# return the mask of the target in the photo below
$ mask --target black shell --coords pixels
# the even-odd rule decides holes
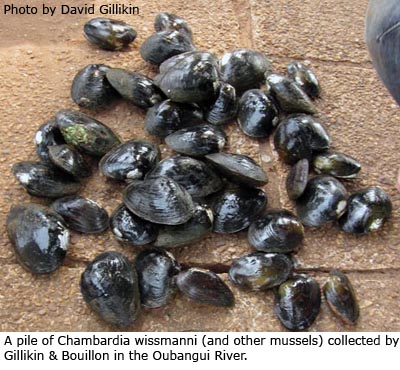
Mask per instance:
[[[188,192],[175,181],[167,177],[160,176],[153,179],[147,179],[143,181],[137,181],[133,182],[125,189],[124,196],[124,202],[130,211],[144,219],[159,224],[175,225],[185,223],[192,217],[194,210],[194,205]]]
[[[40,126],[35,134],[34,141],[36,146],[36,150],[38,155],[41,160],[47,163],[51,162],[49,158],[48,148],[53,145],[58,145],[65,144],[65,141],[57,125],[56,120],[50,120]]]
[[[89,199],[73,195],[74,196],[69,196],[58,199],[51,204],[51,208],[61,216],[62,216],[69,228],[82,233],[100,233],[107,229],[109,225],[109,218],[106,210],[93,201]]]
[[[289,75],[306,93],[311,99],[317,99],[320,95],[320,86],[317,78],[315,74],[304,64],[300,62],[293,62],[288,64],[287,69]]]
[[[312,162],[313,168],[316,172],[333,176],[339,178],[350,179],[356,177],[358,173],[361,169],[361,165],[357,160],[352,157],[342,153],[336,152],[326,152],[315,155]]]
[[[109,69],[108,66],[101,64],[89,64],[77,73],[73,80],[71,88],[71,97],[75,103],[82,107],[90,109],[95,109],[104,107],[110,104],[118,94],[110,84],[106,77],[106,73]]]
[[[261,90],[253,89],[245,92],[240,99],[237,120],[240,127],[245,134],[251,137],[265,137],[269,136],[278,123],[278,110],[275,104],[270,97],[269,97]]]
[[[53,272],[63,263],[69,244],[69,232],[65,225],[64,220],[55,212],[42,206],[35,204],[21,204],[12,206],[6,220],[7,233],[12,244],[18,260],[24,268],[33,273],[40,274]]]
[[[204,108],[205,112],[204,114],[206,121],[214,125],[222,125],[232,120],[237,116],[238,108],[238,100],[236,96],[235,88],[231,85],[226,83],[221,83],[216,100],[211,104]]]
[[[182,18],[172,13],[163,12],[156,15],[154,27],[157,32],[168,30],[174,30],[178,31],[186,36],[189,40],[193,39],[191,30],[189,26],[186,21]]]
[[[119,50],[127,46],[135,40],[137,33],[132,27],[125,22],[107,18],[98,17],[90,20],[84,25],[84,35],[88,41],[105,50]]]
[[[230,307],[234,305],[234,295],[228,286],[224,283],[220,277],[211,271],[198,268],[191,268],[178,274],[177,283],[179,290],[188,297],[200,303],[221,307]]]
[[[130,140],[115,147],[102,157],[99,163],[100,172],[105,176],[117,180],[142,180],[148,171],[152,169],[158,162],[161,156],[158,146],[149,142],[142,140]]]
[[[229,271],[229,277],[232,282],[240,287],[255,290],[264,290],[272,288],[279,285],[288,279],[293,269],[293,264],[290,258],[283,254],[279,254],[258,252],[255,252],[236,259],[233,261]]]
[[[141,309],[139,287],[137,273],[127,258],[118,252],[112,251],[108,251],[99,255],[91,262],[87,266],[81,276],[80,285],[81,292],[86,302],[94,312],[95,312],[107,323],[118,327],[125,328],[131,325],[138,317]]]
[[[281,209],[270,209],[264,213],[261,217],[254,221],[250,226],[248,232],[248,240],[251,245],[258,250],[265,252],[286,253],[292,252],[298,249],[304,238],[304,229],[298,218],[294,214],[289,211]]]
[[[282,323],[287,329],[294,331],[304,330],[312,325],[319,313],[321,302],[321,294],[319,285],[316,280],[311,277],[304,275],[300,275],[286,281],[279,286],[276,299],[275,312]]]
[[[81,184],[78,182],[71,176],[64,172],[54,167],[41,162],[22,161],[17,163],[12,166],[12,172],[16,178],[26,190],[29,194],[40,197],[57,198],[59,197],[76,193],[80,190]]]
[[[180,266],[172,254],[164,250],[154,248],[143,251],[137,256],[135,264],[138,276],[141,302],[144,307],[155,308],[161,307],[169,303],[172,299],[177,290],[176,281],[176,276],[180,270]]]
[[[289,199],[294,200],[302,195],[306,187],[308,181],[309,169],[309,164],[308,160],[304,158],[300,160],[295,164],[291,168],[286,180],[286,189]]]

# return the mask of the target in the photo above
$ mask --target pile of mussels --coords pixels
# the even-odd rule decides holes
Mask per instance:
[[[336,220],[344,232],[363,234],[379,229],[391,213],[391,201],[382,189],[372,186],[347,196],[345,187],[338,179],[353,179],[361,169],[357,160],[345,154],[329,150],[331,141],[325,127],[315,115],[317,111],[312,101],[321,95],[318,80],[310,69],[298,62],[288,64],[288,76],[272,73],[270,62],[263,53],[247,49],[238,49],[225,54],[220,61],[213,53],[197,50],[193,43],[192,32],[184,19],[170,13],[160,13],[155,20],[155,32],[141,45],[140,54],[148,62],[159,67],[159,75],[153,80],[140,74],[100,64],[89,64],[77,74],[72,82],[71,97],[81,107],[94,110],[108,106],[115,98],[121,97],[146,110],[145,128],[151,134],[161,138],[177,154],[161,160],[159,146],[144,140],[133,139],[123,143],[115,132],[98,120],[76,110],[62,110],[37,130],[35,141],[40,161],[24,161],[13,165],[13,174],[30,195],[57,199],[48,207],[32,204],[13,205],[7,218],[7,231],[21,266],[35,274],[50,273],[62,264],[68,248],[69,229],[84,233],[101,233],[109,227],[117,240],[133,246],[153,246],[139,253],[133,265],[119,252],[111,251],[100,254],[88,265],[81,278],[81,292],[88,305],[108,323],[127,328],[138,318],[141,306],[154,308],[166,305],[178,290],[195,301],[215,306],[228,307],[234,304],[234,294],[217,274],[200,268],[182,269],[169,250],[194,243],[209,233],[235,233],[248,228],[248,242],[256,251],[233,261],[229,271],[229,279],[244,290],[274,290],[276,298],[275,312],[284,326],[291,330],[303,330],[311,325],[319,313],[321,302],[321,290],[314,277],[294,273],[291,254],[299,249],[304,237],[304,225],[315,228]],[[293,166],[287,179],[287,194],[295,202],[297,215],[283,209],[267,209],[267,196],[261,188],[267,183],[267,175],[255,160],[245,155],[223,152],[227,138],[222,126],[236,119],[244,134],[256,138],[266,138],[274,132],[275,148],[283,161]],[[99,204],[78,195],[83,179],[92,174],[86,156],[99,158],[99,171],[106,177],[127,183],[122,202],[110,216]],[[136,39],[136,31],[126,23],[104,18],[94,18],[85,25],[84,34],[89,41],[104,49],[118,51]],[[347,323],[355,323],[360,313],[351,283],[341,271],[332,271],[322,289],[331,310]],[[317,174],[309,178],[310,168]]]

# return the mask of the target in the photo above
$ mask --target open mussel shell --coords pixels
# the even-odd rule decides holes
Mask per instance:
[[[197,268],[192,268],[179,273],[177,277],[177,284],[180,291],[185,295],[195,301],[204,304],[221,307],[230,307],[234,305],[234,296],[231,290],[223,281],[220,277],[213,272],[208,270]]]
[[[59,198],[51,204],[51,208],[61,216],[65,221],[65,222],[70,229],[83,233],[100,233],[107,229],[109,225],[109,217],[107,211],[97,203],[89,199],[75,195]]]
[[[303,224],[308,226],[317,227],[336,220],[345,212],[347,201],[346,203],[347,196],[345,187],[336,179],[330,176],[324,175],[319,175],[311,179],[310,179],[303,194],[296,200],[296,208],[297,214]]]
[[[304,238],[304,228],[300,221],[294,214],[289,211],[281,209],[271,209],[266,211],[263,215],[255,220],[250,226],[248,232],[248,240],[251,245],[258,250],[265,252],[286,253],[292,252],[298,249]]]
[[[71,88],[71,97],[75,103],[82,107],[90,109],[95,109],[104,107],[110,104],[118,94],[117,93],[106,78],[106,73],[109,69],[108,66],[101,64],[89,64],[77,73],[73,80]]]
[[[158,162],[161,156],[158,146],[149,142],[142,140],[130,140],[115,147],[102,157],[99,163],[100,172],[106,177],[121,181],[134,180],[142,180],[148,171],[152,169]]]
[[[271,64],[265,55],[257,51],[250,49],[237,49],[225,54],[221,57],[220,68],[221,70],[220,75],[221,81],[228,83],[234,87],[239,96],[244,92],[250,89],[256,89],[261,87],[265,82],[265,73],[271,70]]]
[[[361,165],[357,160],[352,157],[342,153],[336,152],[327,152],[323,153],[320,153],[314,156],[312,162],[313,169],[318,173],[330,175],[338,178],[349,179],[356,177],[361,169]]]
[[[355,193],[350,196],[347,203],[347,207],[344,214],[339,220],[339,224],[342,230],[349,233],[360,234],[364,234],[375,231],[381,228],[385,222],[390,217],[392,210],[392,204],[390,199],[384,190],[376,186],[370,186]]]
[[[154,26],[156,32],[159,32],[167,30],[175,30],[183,34],[190,40],[194,39],[193,38],[192,32],[187,22],[183,18],[171,13],[163,12],[156,15]]]
[[[330,272],[329,276],[323,287],[323,292],[329,306],[333,313],[345,322],[349,324],[355,324],[359,317],[359,307],[354,289],[349,279],[343,272],[336,270]]]
[[[153,80],[139,73],[130,72],[126,70],[117,68],[109,68],[106,74],[107,79],[114,89],[125,99],[142,108],[148,108],[164,100],[165,98],[163,94],[155,84]]]
[[[300,62],[293,62],[288,64],[287,68],[288,74],[305,92],[311,99],[317,99],[320,95],[320,86],[317,78],[315,74],[304,64]]]
[[[208,166],[205,163],[193,158],[184,156],[172,156],[161,161],[146,175],[146,179],[152,179],[164,176],[171,178],[181,186],[193,197],[204,197],[218,191],[223,187],[223,183],[220,177]]]
[[[229,277],[232,282],[240,287],[252,290],[264,290],[272,288],[279,285],[288,279],[292,272],[293,268],[293,264],[290,258],[283,254],[267,253],[259,252],[255,252],[236,259],[232,262],[229,272]]]
[[[180,270],[179,264],[171,253],[157,248],[153,248],[144,251],[139,254],[136,259],[135,265],[138,276],[141,302],[144,307],[155,308],[161,307],[169,303],[177,292],[176,277]]]
[[[265,207],[267,203],[267,196],[262,190],[254,188],[240,188],[227,190],[217,195],[213,202],[212,206],[214,217],[214,231],[218,233],[234,233],[242,230],[248,227],[251,223]]]
[[[22,161],[17,163],[12,166],[12,172],[16,178],[29,194],[40,197],[56,198],[77,193],[81,189],[81,184],[68,174],[54,167],[41,162]]]
[[[254,187],[260,187],[265,185],[268,181],[267,176],[261,166],[254,161],[251,157],[240,154],[235,154],[220,152],[222,153],[216,153],[210,154],[205,157],[213,166],[214,168],[230,181],[240,185]]]
[[[119,50],[127,46],[135,40],[137,33],[132,27],[125,22],[107,18],[97,17],[99,18],[94,18],[85,23],[84,28],[84,35],[88,41],[105,50]]]
[[[303,193],[306,187],[308,181],[309,171],[309,163],[307,159],[300,159],[297,163],[293,165],[288,174],[286,181],[286,189],[289,199],[294,200],[300,197]]]
[[[191,197],[189,193],[175,181],[168,177],[158,176],[160,177],[133,182],[125,189],[124,196],[124,203],[131,212],[144,219],[158,224],[175,225],[186,223],[192,217],[194,210],[194,205]]]
[[[81,276],[80,287],[83,298],[93,311],[97,313],[106,323],[123,328],[129,327],[138,317],[141,309],[139,287],[137,273],[127,258],[118,252],[112,251],[108,251],[99,255],[91,262],[87,266]]]
[[[317,281],[311,277],[306,275],[299,275],[289,279],[280,285],[276,293],[276,297],[275,312],[283,325],[288,329],[294,331],[304,330],[312,325],[319,313],[321,304],[321,294],[320,287]]]
[[[232,120],[237,116],[238,108],[238,100],[236,96],[236,92],[234,87],[229,84],[225,83],[221,83],[216,100],[211,104],[206,107],[204,113],[206,121],[214,125],[222,125]]]
[[[66,143],[87,154],[94,156],[102,156],[112,149],[114,146],[119,145],[121,141],[117,134],[110,128],[101,122],[81,112],[72,110],[61,110],[56,114],[57,125],[63,136]]]
[[[189,156],[196,157],[201,157],[211,153],[219,152],[223,149],[227,141],[227,137],[224,131],[213,125],[207,124],[203,124],[176,131],[165,138],[165,143],[176,152]]]
[[[48,148],[49,157],[53,165],[54,165],[77,179],[91,176],[91,170],[88,164],[80,153],[71,147],[66,144],[60,145],[53,145]]]
[[[50,146],[57,145],[65,144],[65,141],[57,125],[56,120],[50,120],[40,126],[35,134],[34,138],[34,142],[36,146],[36,150],[38,155],[41,160],[47,163],[51,162],[49,158],[48,149]]]
[[[62,218],[55,212],[42,206],[35,204],[21,204],[12,206],[6,220],[6,226],[8,235],[13,247],[18,260],[23,267],[29,271],[36,274],[50,273],[56,270],[63,263],[69,244],[69,232]]]

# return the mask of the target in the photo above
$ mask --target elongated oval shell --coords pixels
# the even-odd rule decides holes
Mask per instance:
[[[309,169],[309,164],[308,160],[304,158],[300,160],[295,164],[291,168],[286,180],[286,189],[289,199],[294,200],[300,197],[303,193],[306,187],[308,181]]]
[[[316,172],[333,176],[339,178],[350,179],[356,177],[361,169],[361,165],[357,160],[352,157],[342,153],[336,152],[326,152],[315,155],[312,162],[313,167]]]
[[[49,158],[48,149],[50,146],[57,145],[65,144],[65,141],[58,127],[55,119],[44,123],[40,126],[35,134],[34,141],[36,148],[37,153],[39,157],[43,162],[50,163],[51,161]]]

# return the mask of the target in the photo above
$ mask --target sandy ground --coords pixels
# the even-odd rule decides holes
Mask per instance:
[[[111,52],[99,50],[89,44],[82,35],[82,26],[92,15],[21,16],[0,16],[0,171],[3,175],[0,180],[0,330],[5,331],[108,331],[113,329],[100,321],[85,304],[79,291],[79,278],[88,261],[105,250],[118,250],[133,259],[138,250],[120,246],[110,232],[89,236],[73,233],[69,252],[64,266],[50,276],[35,276],[23,270],[17,263],[5,230],[5,219],[11,204],[26,202],[48,203],[48,201],[29,196],[11,175],[11,164],[35,157],[33,137],[38,126],[52,117],[60,109],[77,108],[69,96],[72,77],[88,63],[102,63],[154,76],[157,71],[141,59],[138,50],[141,44],[153,31],[153,19],[158,12],[167,11],[182,15],[192,27],[195,44],[201,49],[211,50],[219,55],[238,47],[250,47],[266,53],[272,59],[276,72],[284,72],[285,66],[290,60],[307,60],[319,78],[323,89],[323,99],[317,102],[321,120],[327,125],[333,141],[333,149],[342,151],[359,159],[363,167],[357,180],[345,183],[350,192],[369,185],[379,185],[391,195],[394,208],[393,216],[379,233],[361,237],[344,234],[334,225],[315,230],[307,229],[305,245],[298,254],[298,269],[307,271],[323,283],[332,267],[347,271],[360,300],[361,317],[357,327],[346,326],[333,316],[324,302],[319,316],[309,331],[400,331],[399,307],[400,237],[400,195],[395,188],[399,162],[400,137],[399,132],[400,110],[380,83],[370,63],[363,36],[366,0],[280,0],[268,1],[244,0],[196,1],[163,0],[152,2],[139,0],[134,3],[140,7],[140,16],[113,16],[134,25],[139,37],[127,51]],[[179,296],[168,306],[155,310],[145,310],[131,331],[189,331],[193,330],[232,331],[284,331],[273,311],[273,297],[271,292],[244,292],[229,283],[234,291],[237,304],[230,309],[208,307]],[[249,139],[241,133],[233,122],[227,128],[230,140],[228,151],[251,155],[262,163],[271,180],[266,187],[270,207],[294,208],[285,193],[284,185],[288,168],[279,161],[270,141]],[[177,259],[186,265],[205,266],[222,273],[224,279],[231,260],[251,251],[245,233],[224,237],[212,234],[200,243],[173,251]],[[159,144],[164,156],[168,153],[164,144],[146,133],[143,128],[144,110],[119,101],[106,111],[87,112],[114,128],[124,139],[143,138]],[[111,213],[121,201],[123,186],[101,179],[97,171],[85,186],[82,194],[99,202]],[[46,4],[56,5],[60,2],[52,0]],[[95,0],[96,6],[108,2]],[[30,1],[13,1],[24,5]]]

